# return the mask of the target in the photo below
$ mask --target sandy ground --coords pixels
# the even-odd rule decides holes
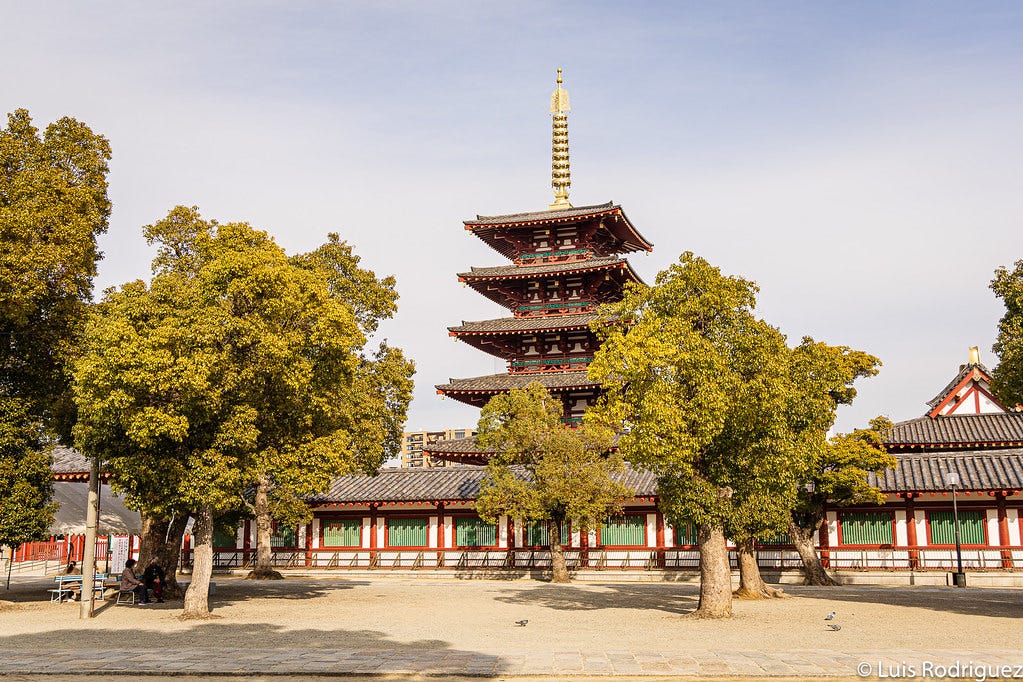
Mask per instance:
[[[589,648],[632,651],[697,650],[976,650],[1018,648],[1023,628],[1023,590],[901,587],[788,588],[789,599],[734,603],[734,618],[726,621],[695,620],[684,616],[696,607],[696,586],[658,583],[554,584],[526,581],[468,581],[421,579],[352,580],[343,576],[299,577],[273,582],[256,582],[218,575],[211,603],[215,621],[180,622],[181,601],[149,606],[101,606],[93,620],[81,621],[77,603],[51,604],[45,591],[53,582],[42,578],[15,578],[9,591],[0,591],[0,649],[186,648],[207,649],[242,647],[322,649],[454,650],[490,653],[542,649]],[[825,615],[834,611],[841,631],[826,629]],[[529,620],[523,628],[514,622]]]

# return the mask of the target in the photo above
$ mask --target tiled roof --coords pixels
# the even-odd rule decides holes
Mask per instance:
[[[888,446],[903,447],[913,446],[924,449],[965,447],[983,444],[1001,446],[1023,445],[1023,411],[1002,413],[957,415],[918,418],[897,423],[888,434],[885,441]]]
[[[448,328],[452,334],[505,333],[517,333],[548,330],[557,330],[588,327],[589,323],[597,318],[597,314],[584,314],[522,318],[507,317],[490,320],[468,322],[464,321],[462,325]]]
[[[87,476],[90,469],[90,460],[74,448],[63,446],[56,446],[52,452],[53,462],[51,468],[55,474],[79,474],[83,473]]]
[[[312,504],[387,502],[406,502],[473,501],[478,496],[480,485],[487,475],[487,467],[475,466],[458,467],[385,469],[375,476],[355,475],[340,477],[334,480],[327,492],[309,499]],[[614,477],[634,489],[636,497],[651,497],[656,495],[656,477],[648,471],[626,467],[625,472]],[[516,474],[523,478],[529,475],[521,469]]]
[[[1023,448],[1000,450],[978,450],[950,453],[896,454],[897,466],[877,476],[870,474],[867,480],[885,493],[910,492],[949,491],[944,475],[950,471],[958,472],[960,480],[959,489],[966,491],[1023,490]]]
[[[495,393],[524,388],[532,382],[536,380],[549,390],[589,387],[599,387],[598,383],[589,380],[585,371],[574,371],[572,372],[554,372],[511,374],[499,374],[460,379],[451,379],[449,384],[436,385],[436,389],[440,392],[462,392]]]
[[[575,207],[559,210],[553,210],[490,216],[477,215],[477,220],[465,221],[465,226],[478,226],[501,225],[547,221],[552,221],[575,218],[583,216],[595,215],[604,212],[611,212],[619,208],[612,201],[603,204]]]
[[[627,260],[615,256],[557,263],[551,263],[532,265],[511,265],[488,267],[472,267],[469,272],[458,273],[459,279],[471,280],[489,278],[532,278],[539,275],[556,274],[613,268],[621,268],[627,270],[636,281],[640,281]]]
[[[441,439],[424,446],[424,453],[432,455],[435,454],[488,454],[477,448],[474,436],[460,439]]]
[[[983,364],[976,363],[964,365],[961,369],[959,373],[931,400],[926,403],[931,407],[935,407],[943,401],[956,386],[957,386],[976,369],[983,373],[985,382],[989,380],[990,372]]]

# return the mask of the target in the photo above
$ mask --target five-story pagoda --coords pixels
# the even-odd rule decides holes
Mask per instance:
[[[436,387],[439,394],[482,408],[492,396],[538,381],[563,402],[566,423],[577,422],[597,398],[600,386],[588,379],[586,370],[599,343],[589,327],[598,305],[619,300],[626,281],[641,281],[621,254],[642,250],[650,251],[653,246],[640,235],[619,206],[611,203],[573,208],[568,199],[570,180],[567,115],[569,103],[559,70],[550,110],[553,116],[552,184],[556,200],[545,211],[495,216],[480,216],[465,223],[465,228],[512,262],[508,265],[474,268],[458,275],[460,281],[509,310],[513,316],[465,323],[448,329],[453,337],[507,361],[508,373],[453,380]],[[482,463],[487,457],[466,441],[440,441],[429,448],[432,457],[470,463]]]

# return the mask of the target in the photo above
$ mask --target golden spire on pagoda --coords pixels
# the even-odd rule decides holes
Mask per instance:
[[[572,207],[568,200],[568,189],[571,185],[569,154],[567,113],[570,109],[568,93],[562,88],[562,68],[557,68],[557,86],[551,97],[550,112],[553,116],[552,155],[552,186],[554,190],[555,201],[549,205],[549,210],[558,210]]]

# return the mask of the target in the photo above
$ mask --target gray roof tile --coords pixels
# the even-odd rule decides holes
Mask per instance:
[[[328,492],[310,499],[313,504],[388,502],[407,502],[472,501],[478,496],[480,485],[487,475],[487,468],[476,465],[444,468],[421,468],[385,469],[375,476],[355,475],[339,477],[333,481]],[[636,497],[648,497],[656,495],[656,477],[649,472],[627,466],[623,473],[614,477],[634,489]],[[525,479],[529,475],[521,468],[517,474]]]
[[[897,423],[886,436],[885,443],[892,449],[913,446],[923,449],[938,448],[963,447],[985,444],[1010,446],[1023,444],[1023,411],[973,415],[958,415],[931,417],[922,417]]]
[[[504,278],[532,278],[539,275],[554,274],[623,267],[630,272],[635,280],[640,281],[626,259],[615,257],[599,257],[590,259],[556,263],[551,263],[532,265],[510,265],[487,267],[472,267],[469,272],[458,273],[459,279]]]
[[[599,384],[588,379],[586,371],[574,371],[570,372],[553,372],[510,374],[499,374],[460,379],[451,379],[448,384],[437,385],[436,390],[444,392],[457,392],[495,393],[524,388],[532,382],[536,380],[549,390],[555,390],[573,388],[597,388]]]
[[[911,492],[948,491],[944,475],[950,471],[958,472],[960,479],[960,490],[976,491],[1005,490],[1023,490],[1023,449],[1013,448],[1002,450],[975,450],[950,453],[893,454],[897,466],[878,475],[869,474],[868,481],[886,493]]]
[[[480,333],[517,333],[548,330],[557,330],[577,328],[587,328],[590,322],[598,318],[595,313],[584,314],[522,318],[507,317],[490,320],[468,322],[464,320],[462,325],[448,328],[450,332],[467,334]]]

